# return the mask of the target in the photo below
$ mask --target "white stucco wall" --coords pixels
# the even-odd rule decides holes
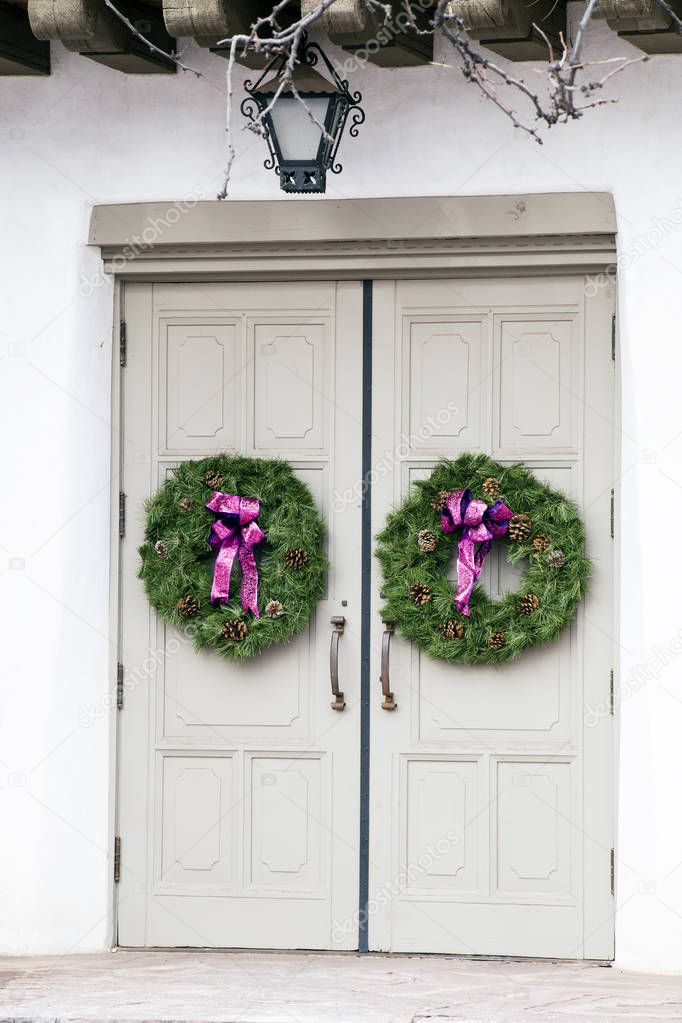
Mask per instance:
[[[110,723],[106,714],[93,722],[85,711],[109,692],[108,535],[112,289],[110,283],[79,295],[79,280],[98,271],[98,252],[84,246],[92,203],[179,198],[200,189],[212,199],[220,186],[224,157],[224,62],[188,45],[185,55],[205,76],[125,77],[53,46],[53,73],[50,79],[0,79],[0,400],[3,416],[0,578],[2,635],[0,717],[0,952],[100,950],[111,941],[110,792]],[[676,112],[682,89],[682,57],[658,57],[630,69],[613,84],[620,103],[587,114],[581,123],[553,129],[542,148],[523,138],[449,66],[390,71],[369,67],[357,72],[368,120],[359,138],[343,147],[344,174],[329,181],[330,197],[472,194],[580,190],[613,191],[624,259],[620,279],[620,355],[623,379],[621,680],[634,682],[620,706],[621,750],[619,820],[617,962],[628,968],[682,972],[682,817],[679,794],[682,771],[682,663],[661,653],[680,635],[682,548],[671,538],[682,487],[682,346],[679,339],[682,316],[682,123]],[[263,142],[241,134],[232,190],[236,198],[278,197],[277,180],[262,169]],[[599,54],[635,53],[599,23],[591,33]]]

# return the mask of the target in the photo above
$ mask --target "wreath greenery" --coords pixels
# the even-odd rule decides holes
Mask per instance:
[[[428,479],[416,482],[401,507],[391,514],[378,540],[377,555],[383,571],[383,618],[394,622],[401,633],[433,657],[455,662],[496,664],[518,657],[525,648],[554,641],[574,617],[578,603],[585,594],[591,566],[585,554],[585,531],[576,506],[564,495],[539,481],[525,465],[504,466],[484,455],[466,453],[455,461],[441,460]],[[519,590],[494,600],[477,584],[470,598],[470,618],[458,613],[453,600],[454,593],[446,575],[462,530],[450,533],[441,532],[441,511],[446,494],[468,487],[474,499],[482,499],[490,506],[499,496],[514,513],[507,534],[493,542],[504,545],[509,563],[528,562]]]
[[[327,562],[324,550],[325,528],[308,487],[297,479],[287,462],[224,454],[181,464],[146,504],[145,541],[139,551],[142,561],[139,573],[150,603],[163,620],[176,627],[191,631],[195,648],[211,647],[227,658],[238,661],[254,656],[271,645],[288,641],[305,628],[324,590]],[[258,524],[266,536],[254,549],[258,576],[258,598],[259,618],[243,610],[240,600],[241,571],[236,557],[230,579],[228,604],[212,605],[210,599],[216,554],[207,541],[217,514],[204,507],[215,491],[259,500]]]

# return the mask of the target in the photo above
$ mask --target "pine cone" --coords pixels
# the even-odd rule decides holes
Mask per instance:
[[[537,595],[532,593],[522,595],[518,603],[518,612],[520,615],[527,616],[537,611],[540,606],[540,601]]]
[[[431,598],[431,594],[430,587],[426,584],[417,582],[410,587],[409,594],[410,599],[418,606],[424,606]]]
[[[420,550],[424,553],[430,553],[436,550],[437,544],[437,537],[433,532],[427,529],[422,529],[418,535],[418,545]]]
[[[462,623],[452,619],[443,622],[440,631],[444,638],[449,640],[462,639],[465,634],[465,629]]]
[[[179,612],[183,617],[190,618],[196,616],[200,607],[199,601],[190,594],[188,594],[178,600],[177,607]]]
[[[194,506],[195,502],[193,498],[189,496],[184,496],[179,502],[179,507],[182,512],[189,512]]]
[[[223,485],[224,479],[223,475],[219,471],[210,470],[203,476],[203,482],[211,489],[215,491],[220,489]]]
[[[527,540],[530,534],[532,526],[532,521],[528,515],[523,513],[513,516],[509,523],[508,535],[510,539],[519,542]]]
[[[306,550],[302,548],[291,548],[285,552],[285,560],[287,565],[294,570],[298,570],[304,567],[308,561],[308,554]]]
[[[564,552],[560,549],[556,549],[549,552],[547,559],[550,566],[557,569],[561,568],[566,564],[566,558]]]
[[[547,537],[543,535],[537,535],[533,540],[533,548],[537,554],[542,554],[548,549],[549,545],[549,541]]]
[[[434,510],[441,512],[444,508],[450,491],[444,490],[440,490],[431,501],[431,505]]]
[[[265,615],[271,618],[279,618],[283,613],[284,609],[281,602],[273,599],[268,602],[265,607]]]
[[[242,641],[248,635],[248,628],[246,622],[241,619],[231,620],[226,621],[222,629],[222,636],[226,639],[238,642]]]
[[[161,538],[155,542],[154,548],[157,555],[161,558],[166,558],[168,553],[167,545]]]
[[[484,496],[489,500],[496,501],[500,494],[500,482],[494,477],[489,477],[483,482],[482,489]]]
[[[506,643],[506,637],[504,632],[495,632],[490,637],[488,641],[488,646],[494,651],[498,651],[504,647]]]

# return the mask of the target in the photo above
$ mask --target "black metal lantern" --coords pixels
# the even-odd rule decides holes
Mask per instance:
[[[341,79],[319,45],[304,38],[299,48],[298,63],[291,80],[287,83],[273,105],[272,101],[281,85],[287,59],[286,55],[276,57],[266,68],[254,85],[249,81],[244,84],[248,95],[241,105],[242,112],[252,123],[260,117],[271,156],[264,162],[265,169],[275,169],[280,178],[280,188],[286,192],[301,193],[325,192],[326,186],[326,172],[339,173],[342,169],[336,158],[346,121],[352,110],[349,135],[355,137],[366,116],[360,105],[362,97],[359,92],[351,93],[346,80]],[[314,70],[320,59],[330,76],[331,81]]]

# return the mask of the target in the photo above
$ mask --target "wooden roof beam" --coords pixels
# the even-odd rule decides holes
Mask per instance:
[[[533,27],[534,22],[540,25],[556,52],[561,52],[560,33],[566,34],[566,5],[559,0],[542,0],[532,4],[525,0],[451,0],[451,10],[463,20],[468,36],[488,49],[512,61],[550,60],[547,43]]]
[[[26,75],[50,75],[50,54],[49,43],[36,38],[32,31],[25,11],[12,4],[0,2],[0,76]]]
[[[663,12],[655,0],[601,0],[595,11],[594,17],[605,19],[610,27],[620,36],[647,53],[654,54],[664,53],[669,54],[682,52],[682,36],[677,30],[671,17]],[[677,16],[682,18],[682,0],[669,0],[670,6]]]
[[[153,52],[109,10],[103,0],[28,0],[28,16],[33,34],[41,41],[58,40],[68,49],[115,69],[129,74],[174,73],[176,69],[175,63]],[[167,32],[159,11],[136,0],[117,0],[117,7],[142,35],[160,49],[169,52],[175,51],[175,41]]]
[[[366,60],[383,67],[398,67],[428,64],[433,61],[433,38],[431,34],[421,35],[410,25],[410,19],[402,0],[389,0],[392,10],[392,18],[387,23],[380,8],[370,11],[361,0],[335,0],[315,26],[327,34],[333,43],[341,47],[361,62]],[[417,27],[421,30],[429,28],[431,19],[430,0],[411,4]],[[317,6],[318,0],[301,0],[301,11],[304,15]]]

